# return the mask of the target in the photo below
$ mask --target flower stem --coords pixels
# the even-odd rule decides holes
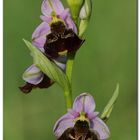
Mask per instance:
[[[67,110],[71,108],[72,106],[72,95],[71,90],[69,91],[65,90],[67,91],[64,91],[65,98]]]
[[[72,106],[72,87],[71,89],[72,85],[72,75],[73,65],[74,61],[75,53],[71,54],[68,54],[68,59],[66,65],[66,74],[70,83],[70,89],[69,90],[65,90],[64,92],[66,103],[67,109],[70,109]]]
[[[75,53],[71,54],[68,54],[68,59],[66,65],[66,74],[69,80],[70,84],[72,83],[72,74],[73,66],[75,55]]]

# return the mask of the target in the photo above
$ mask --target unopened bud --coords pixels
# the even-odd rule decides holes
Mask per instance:
[[[79,32],[79,36],[81,37],[83,35],[86,30],[88,26],[89,21],[91,16],[92,10],[92,0],[85,0],[84,4],[81,9],[79,16],[81,20],[80,19]]]
[[[79,13],[82,6],[84,2],[84,0],[67,0],[69,6],[71,11],[72,16],[74,20],[77,20],[78,16],[79,18]]]
[[[80,14],[79,16],[81,20],[89,20],[92,12],[92,0],[85,0],[84,4],[81,9]]]

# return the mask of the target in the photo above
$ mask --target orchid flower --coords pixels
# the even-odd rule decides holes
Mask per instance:
[[[93,98],[90,94],[86,93],[83,93],[76,98],[73,104],[73,108],[70,110],[63,116],[57,121],[54,127],[54,133],[58,140],[105,140],[109,137],[110,133],[110,132],[107,126],[98,116],[98,112],[95,112],[95,102]]]
[[[24,85],[20,87],[19,86],[20,90],[24,93],[27,93],[32,92],[30,91],[34,88],[47,88],[51,86],[54,82],[46,75],[37,67],[34,64],[32,65],[28,68],[27,69],[24,73],[23,76],[23,80],[26,81],[25,85]],[[66,59],[65,55],[64,57],[58,57],[57,59],[53,60],[52,60],[58,67],[64,71],[65,71]]]
[[[57,19],[61,20],[65,22],[66,28],[71,29],[76,33],[77,33],[77,29],[72,19],[70,14],[69,9],[64,9],[64,8],[60,0],[44,0],[41,7],[42,15],[39,17],[41,18],[43,22],[38,26],[32,35],[32,43],[39,48],[43,48],[46,41],[46,37],[50,32],[50,26],[51,22],[55,19]]]

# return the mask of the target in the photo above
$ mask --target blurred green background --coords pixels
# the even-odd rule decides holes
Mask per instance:
[[[136,16],[136,0],[94,0],[93,9],[93,13],[91,21],[85,35],[86,41],[84,45],[77,54],[73,74],[73,97],[74,97],[83,92],[88,92],[92,94],[96,101],[96,110],[101,112],[111,96],[118,81],[120,84],[120,94],[116,105],[111,115],[111,117],[108,123],[111,133],[110,140],[137,140],[137,63]],[[33,90],[31,94],[25,95],[20,92],[18,88],[20,86],[24,83],[22,79],[22,74],[27,67],[32,63],[32,59],[27,48],[23,43],[22,38],[30,40],[32,32],[41,21],[39,17],[41,13],[40,8],[42,0],[4,0],[4,140],[55,140],[52,131],[53,126],[56,120],[65,113],[64,99],[62,90],[56,84],[52,87],[48,89],[42,90],[37,89]]]

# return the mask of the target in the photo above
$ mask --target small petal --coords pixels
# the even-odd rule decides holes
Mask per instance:
[[[23,75],[23,79],[27,82],[31,84],[37,85],[38,84],[43,80],[44,75],[39,68],[38,69],[35,65],[31,65],[24,73]]]
[[[52,21],[52,17],[48,16],[41,15],[40,17],[41,19],[42,20],[48,23],[50,23]]]
[[[46,41],[46,35],[50,33],[50,27],[48,23],[44,22],[42,22],[36,29],[33,33],[32,36],[32,41],[35,46],[39,48],[43,48]]]
[[[89,119],[90,120],[91,120],[97,117],[99,113],[100,112],[90,112],[92,113],[88,113],[87,116]]]
[[[75,111],[80,113],[81,112],[83,111],[83,105],[82,101],[78,98],[79,96],[75,99],[73,106],[73,110],[75,110]]]
[[[60,18],[64,20],[69,16],[70,16],[70,12],[68,8],[64,10],[59,16]]]
[[[100,140],[104,140],[108,138],[109,138],[110,134],[110,132],[107,126],[100,118],[96,117],[96,118],[92,120],[93,124],[93,130],[97,132],[99,136],[99,138]]]
[[[58,138],[63,134],[65,130],[71,127],[74,127],[74,117],[69,113],[66,114],[59,119],[55,124],[54,129],[54,133],[57,138]]]
[[[88,114],[89,113],[93,112],[95,108],[95,103],[93,98],[90,94],[86,93],[84,93],[80,95],[75,99],[73,106],[73,109],[78,112],[84,112]]]
[[[72,109],[69,109],[68,112],[75,118],[79,117],[80,114]]]
[[[77,32],[77,28],[75,24],[69,15],[66,19],[67,28],[70,29],[72,29],[76,34]]]
[[[43,14],[43,15],[47,16],[45,15],[51,16],[51,15],[53,11],[59,15],[60,14],[63,12],[64,8],[60,0],[44,0],[42,4],[41,10]]]

